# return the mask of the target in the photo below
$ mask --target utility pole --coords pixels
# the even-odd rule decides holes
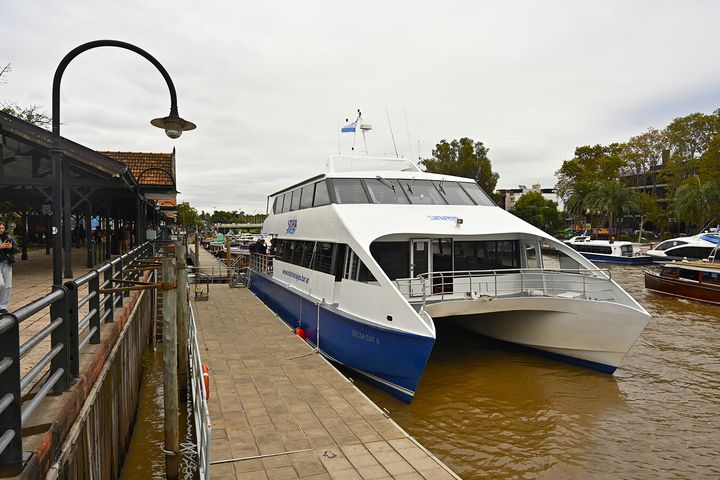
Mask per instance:
[[[180,456],[179,447],[178,402],[177,349],[177,334],[176,313],[177,288],[170,288],[175,282],[175,269],[172,258],[162,258],[162,282],[167,285],[163,291],[163,346],[164,380],[163,384],[164,404],[165,450],[169,453],[165,453],[166,476],[167,480],[177,480],[179,472],[179,460]]]
[[[232,276],[231,271],[232,258],[231,253],[231,243],[229,234],[225,235],[226,249],[226,268],[227,276],[228,278]]]
[[[177,332],[178,358],[178,387],[180,401],[187,402],[188,360],[188,302],[187,291],[188,279],[186,257],[186,236],[181,236],[175,245],[177,272],[177,324],[178,328]]]

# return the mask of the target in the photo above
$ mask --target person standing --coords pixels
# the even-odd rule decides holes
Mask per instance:
[[[15,263],[14,256],[17,250],[17,244],[14,238],[9,235],[6,231],[6,224],[0,221],[0,314],[8,313],[8,308],[10,300],[12,285],[12,267]]]
[[[120,228],[119,232],[120,244],[120,249],[122,255],[128,252],[129,248],[130,233],[128,224],[126,223]]]

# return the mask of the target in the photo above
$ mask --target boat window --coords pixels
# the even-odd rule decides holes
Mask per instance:
[[[289,193],[285,193],[282,198],[283,198],[282,211],[281,209],[282,214],[290,211],[291,195],[290,191]]]
[[[275,197],[273,201],[273,213],[280,213],[281,208],[281,204],[280,203],[280,207],[278,207],[279,200],[283,199],[281,198],[283,197]]]
[[[432,181],[424,180],[405,179],[400,182],[411,203],[414,204],[421,204],[425,205],[429,204],[438,205],[448,204],[434,185]]]
[[[313,206],[320,206],[329,204],[330,202],[329,194],[326,182],[323,180],[316,183],[315,194]]]
[[[371,254],[381,268],[389,278],[390,280],[394,280],[398,278],[407,278],[409,275],[410,251],[407,240],[397,242],[373,242],[370,247]]]
[[[680,268],[682,269],[679,269],[679,276],[680,278],[688,280],[697,282],[699,277],[699,272],[694,270],[690,270],[684,269]]]
[[[398,180],[372,179],[364,179],[365,183],[372,202],[382,204],[408,204],[409,202]]]
[[[314,261],[311,269],[325,273],[331,273],[333,250],[334,244],[330,242],[318,242],[316,248]]]
[[[656,250],[661,251],[677,246],[686,244],[687,242],[683,241],[673,240],[669,240],[659,244],[655,249]]]
[[[494,206],[495,204],[490,198],[476,183],[464,182],[460,182],[459,184],[472,199],[476,205],[483,206]]]
[[[303,209],[312,207],[313,202],[314,184],[310,184],[302,187],[301,191],[301,195],[300,208]]]
[[[445,272],[453,270],[453,263],[452,252],[453,240],[449,238],[442,239],[432,239],[433,270],[437,272]]]
[[[622,245],[621,248],[621,255],[625,257],[632,257],[633,255],[633,250],[632,245]]]
[[[465,190],[463,190],[457,182],[435,181],[434,183],[449,205],[474,205],[474,202]]]
[[[712,251],[713,247],[697,247],[685,246],[676,249],[668,253],[673,257],[687,258],[692,259],[702,259],[707,258]]]
[[[523,246],[524,252],[525,250],[527,268],[541,268],[540,257],[537,251],[538,243],[529,243],[525,242]]]
[[[302,267],[310,268],[314,255],[315,242],[311,241],[302,241],[300,247],[301,259],[297,262],[293,262]]]
[[[338,203],[345,204],[369,203],[368,199],[360,179],[341,179],[337,178],[332,181],[335,194]]]
[[[335,281],[341,281],[343,277],[348,246],[344,244],[337,244],[335,251],[335,256],[333,268],[332,272],[335,276]]]
[[[290,210],[295,211],[299,209],[300,201],[300,197],[301,191],[300,189],[296,189],[292,191],[291,207]]]
[[[708,272],[704,272],[703,275],[703,282],[705,283],[709,283],[717,285],[720,285],[720,273]]]
[[[504,241],[454,241],[454,268],[457,271],[474,270],[485,270],[519,268],[521,267],[519,249],[519,241],[515,240],[508,240]]]

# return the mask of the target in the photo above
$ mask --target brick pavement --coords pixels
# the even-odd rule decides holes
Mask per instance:
[[[458,477],[415,441],[322,357],[314,353],[295,359],[288,358],[312,351],[310,347],[296,335],[247,289],[216,285],[211,291],[209,300],[194,303],[203,360],[210,370],[210,412],[213,429],[211,451],[211,474],[213,479],[373,479],[452,479]]]

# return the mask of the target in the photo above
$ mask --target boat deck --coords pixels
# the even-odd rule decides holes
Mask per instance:
[[[210,413],[212,425],[211,476],[215,479],[398,479],[451,479],[459,477],[405,432],[327,361],[316,353],[247,289],[219,285],[211,290],[208,301],[193,302],[201,351],[205,352],[203,360],[210,370]]]

